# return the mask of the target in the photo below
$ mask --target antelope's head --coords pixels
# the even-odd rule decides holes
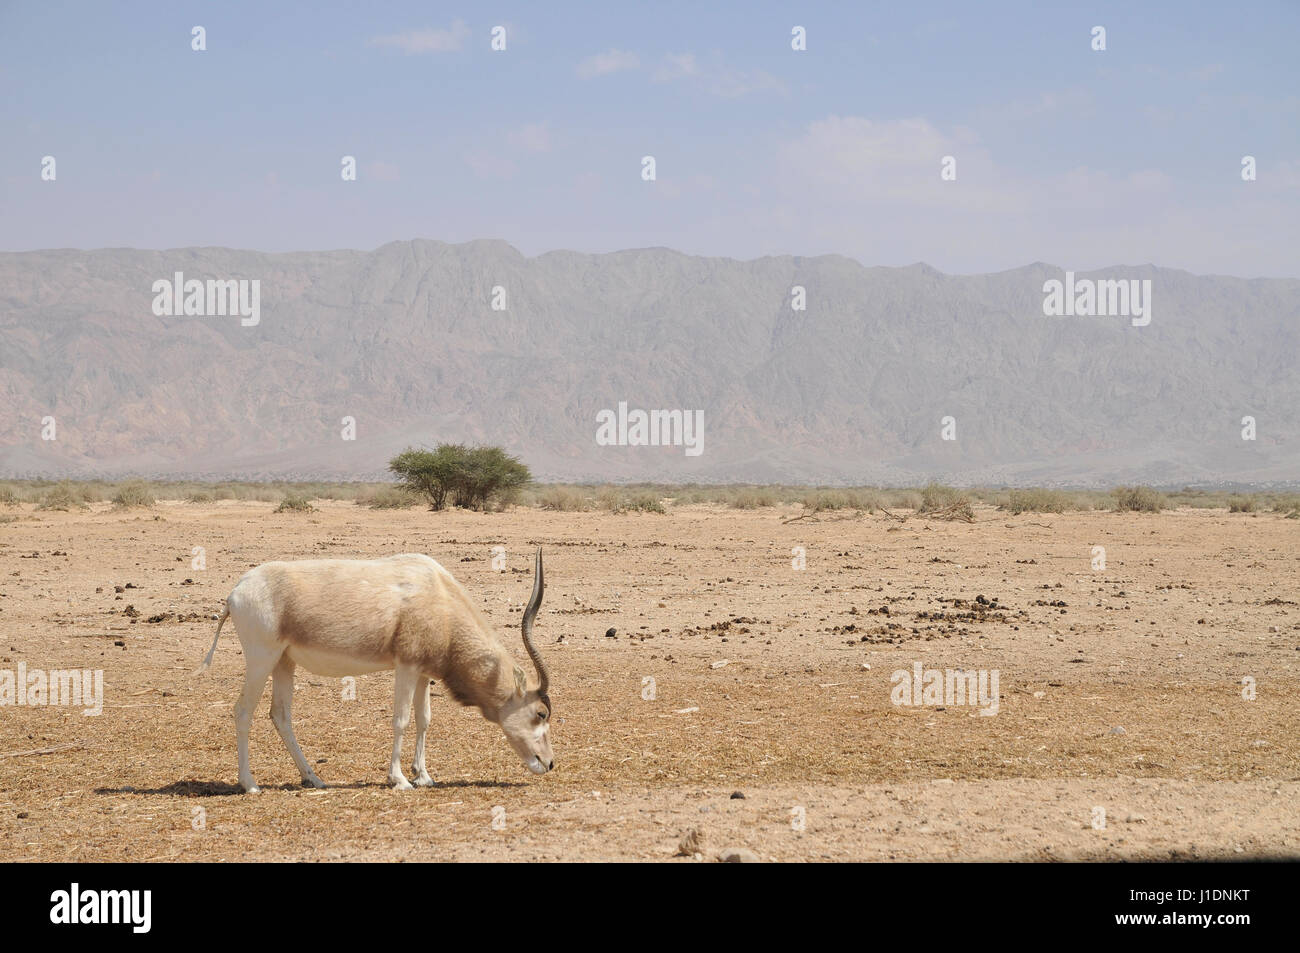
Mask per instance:
[[[536,669],[538,684],[530,688],[526,674],[519,668],[514,669],[514,691],[510,698],[500,709],[497,719],[511,746],[529,770],[538,774],[543,774],[555,767],[549,735],[551,711],[551,702],[548,694],[549,674],[532,638],[533,621],[542,601],[544,582],[541,548],[536,553],[534,587],[522,620],[522,633],[524,645]]]

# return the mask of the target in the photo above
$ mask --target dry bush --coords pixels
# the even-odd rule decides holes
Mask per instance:
[[[1031,488],[1009,490],[1007,502],[1000,507],[1015,514],[1026,512],[1041,513],[1063,513],[1074,507],[1070,495],[1060,491],[1046,489]]]
[[[366,506],[372,509],[406,509],[416,505],[421,501],[416,495],[397,486],[382,486],[358,494],[354,499],[355,505]]]
[[[824,511],[851,510],[873,512],[881,507],[881,500],[874,490],[859,488],[846,488],[844,489],[820,489],[806,492],[801,500],[805,513],[814,513]]]
[[[75,509],[84,509],[88,506],[75,491],[73,487],[66,483],[60,483],[44,491],[39,498],[36,509],[41,510],[64,511]]]
[[[969,522],[975,520],[970,498],[963,492],[951,487],[935,483],[931,483],[922,489],[920,505],[916,510],[917,514],[939,519],[957,519]]]
[[[122,509],[141,507],[152,507],[156,502],[156,498],[154,486],[144,481],[134,480],[119,485],[112,497],[112,502],[115,508]]]
[[[1285,493],[1271,496],[1269,501],[1273,512],[1285,514],[1289,518],[1300,518],[1300,494],[1293,494]]]
[[[1115,510],[1122,512],[1159,512],[1168,507],[1168,502],[1162,494],[1150,487],[1144,486],[1134,486],[1130,487],[1119,487],[1111,491],[1115,501]]]
[[[312,506],[306,497],[296,493],[290,493],[285,495],[283,499],[279,504],[274,511],[275,513],[288,512],[315,512],[316,508]]]
[[[597,505],[611,513],[622,514],[633,512],[644,512],[666,514],[662,501],[656,494],[646,491],[632,491],[611,487],[600,491],[597,497]]]
[[[1258,502],[1254,496],[1250,495],[1237,495],[1228,499],[1228,511],[1234,513],[1252,513],[1256,511],[1258,507]]]
[[[593,501],[585,492],[573,487],[556,485],[541,488],[532,493],[536,506],[542,509],[563,512],[576,512],[587,511],[593,508]]]
[[[199,504],[210,503],[214,501],[214,497],[213,493],[202,491],[190,491],[185,498],[186,503]]]
[[[885,507],[893,509],[898,508],[905,509],[918,510],[922,504],[921,496],[918,492],[910,490],[891,490],[883,493],[883,502]]]
[[[745,510],[777,506],[780,501],[776,493],[769,489],[760,487],[739,489],[733,496],[729,505],[733,508]]]

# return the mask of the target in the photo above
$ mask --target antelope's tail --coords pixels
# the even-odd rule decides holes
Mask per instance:
[[[207,672],[210,667],[213,660],[217,644],[222,627],[230,614],[228,604],[224,609],[218,624],[211,647],[204,660],[194,671],[192,675],[196,676]]]

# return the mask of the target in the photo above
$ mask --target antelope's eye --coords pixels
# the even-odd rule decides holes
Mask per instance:
[[[538,721],[544,721],[548,718],[548,713],[543,710],[538,711],[536,716]]]

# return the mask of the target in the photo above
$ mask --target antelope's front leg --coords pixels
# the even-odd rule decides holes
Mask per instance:
[[[434,782],[427,772],[425,758],[425,746],[426,734],[430,718],[429,686],[430,680],[426,677],[421,676],[416,683],[414,691],[414,701],[416,728],[415,753],[413,768],[416,775],[414,783],[418,787],[432,786]]]
[[[410,790],[412,786],[402,771],[400,762],[403,735],[410,721],[412,704],[417,683],[421,677],[416,669],[399,663],[395,670],[394,691],[394,713],[393,717],[394,743],[389,772],[389,780],[396,790]]]

